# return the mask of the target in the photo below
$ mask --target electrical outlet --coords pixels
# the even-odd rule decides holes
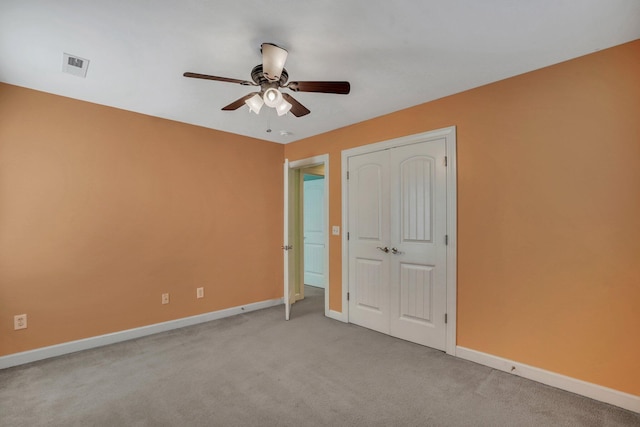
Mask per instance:
[[[162,304],[169,304],[169,293],[163,293],[162,296]]]
[[[199,300],[199,298],[204,298],[204,288],[202,287],[200,287],[196,289],[196,296]]]
[[[19,315],[15,315],[14,318],[14,330],[25,329],[27,328],[27,314],[21,314]]]

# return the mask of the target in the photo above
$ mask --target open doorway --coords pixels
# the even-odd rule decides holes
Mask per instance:
[[[329,286],[329,270],[328,265],[329,249],[328,234],[329,230],[328,221],[328,155],[322,155],[289,163],[289,182],[288,197],[290,206],[288,210],[290,217],[288,223],[290,240],[292,247],[291,261],[288,266],[288,276],[295,294],[292,302],[298,301],[305,298],[322,298],[324,302],[324,313],[328,316]],[[295,307],[293,311],[295,318]]]

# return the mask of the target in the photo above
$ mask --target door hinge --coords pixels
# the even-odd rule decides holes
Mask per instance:
[[[445,235],[445,245],[448,245],[448,235]]]
[[[351,233],[347,232],[347,240],[351,239],[350,238],[350,234]]]
[[[351,293],[347,292],[347,301],[351,300],[350,299],[350,294]]]
[[[346,173],[346,179],[349,180],[350,175],[348,170]]]
[[[444,158],[444,165],[445,167],[448,166],[448,158],[446,155]]]
[[[448,317],[447,313],[445,313],[444,318],[445,324],[449,323],[448,322]]]

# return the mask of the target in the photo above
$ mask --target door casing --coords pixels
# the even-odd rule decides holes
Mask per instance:
[[[303,248],[302,211],[302,189],[300,176],[302,170],[310,167],[324,165],[324,182],[325,188],[323,205],[324,213],[323,224],[325,240],[324,269],[327,278],[324,295],[324,306],[325,316],[331,317],[329,311],[329,297],[330,293],[329,270],[329,154],[320,155],[289,162],[289,176],[294,178],[291,181],[299,183],[289,190],[289,203],[297,207],[295,210],[297,218],[289,220],[289,227],[295,227],[293,246],[293,258],[295,261],[289,265],[288,269],[293,269],[291,276],[295,282],[289,286],[294,286],[298,289],[297,298],[299,299],[304,296],[304,269],[302,268],[303,258]]]

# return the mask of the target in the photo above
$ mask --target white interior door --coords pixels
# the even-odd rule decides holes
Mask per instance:
[[[356,324],[384,333],[389,334],[389,289],[388,285],[390,257],[388,253],[390,240],[389,225],[389,163],[387,150],[349,157],[348,202],[349,262],[349,321]]]
[[[389,151],[391,184],[390,201],[391,224],[390,281],[390,335],[438,349],[444,350],[446,343],[445,315],[446,311],[446,193],[445,140],[436,141],[402,146]]]
[[[325,182],[324,177],[318,177],[314,176],[310,179],[305,178],[312,175],[305,175],[303,183],[303,221],[304,255],[304,284],[324,288],[326,284],[325,267],[325,243],[324,220],[324,192]]]
[[[293,258],[294,253],[292,243],[294,240],[292,233],[293,227],[289,227],[289,222],[292,217],[292,206],[290,194],[292,175],[289,166],[288,158],[284,162],[283,191],[283,197],[284,201],[283,212],[284,222],[283,227],[283,272],[284,290],[283,295],[285,306],[285,321],[290,319],[291,306],[295,301],[295,270],[289,267],[295,264]]]
[[[348,157],[349,180],[348,185],[349,321],[365,327],[438,349],[446,349],[446,327],[444,317],[446,310],[446,193],[445,142],[444,139],[407,145],[385,150]]]

